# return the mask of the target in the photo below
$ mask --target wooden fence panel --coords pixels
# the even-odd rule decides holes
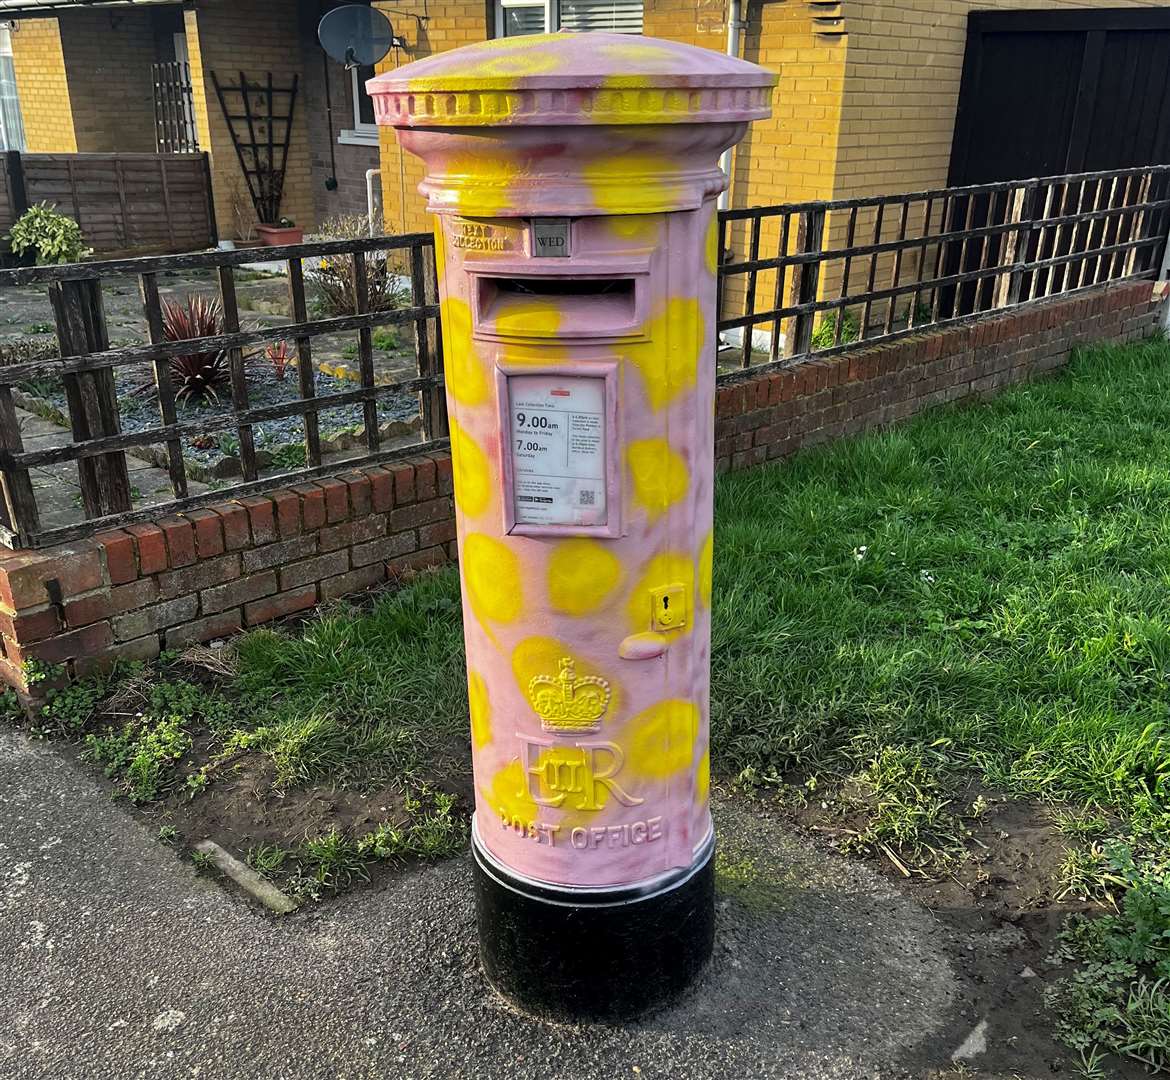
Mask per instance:
[[[6,169],[0,189],[0,228],[6,229],[18,214],[18,206],[46,202],[78,221],[87,244],[101,257],[178,253],[214,246],[217,240],[206,155],[197,154],[19,154],[21,192],[13,191],[13,169]]]

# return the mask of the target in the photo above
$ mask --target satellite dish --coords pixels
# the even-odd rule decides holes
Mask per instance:
[[[318,39],[325,52],[348,69],[372,66],[384,57],[391,47],[402,47],[405,43],[395,36],[390,22],[382,12],[369,6],[350,4],[332,9],[323,16],[318,26]]]

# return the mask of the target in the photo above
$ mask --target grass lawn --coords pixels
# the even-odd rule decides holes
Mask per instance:
[[[782,465],[724,477],[717,488],[712,691],[713,763],[724,783],[761,792],[849,849],[887,859],[905,876],[953,873],[972,858],[973,837],[989,807],[1007,797],[1036,808],[1067,841],[1050,895],[1100,900],[1109,915],[1070,923],[1060,947],[1080,972],[1059,984],[1052,1003],[1061,1034],[1084,1051],[1089,1076],[1099,1048],[1164,1066],[1170,1048],[1170,917],[1170,347],[1162,343],[1087,351],[1063,375],[976,407],[938,411],[900,428],[810,452]],[[450,571],[425,576],[362,607],[338,607],[292,630],[251,632],[234,646],[71,689],[49,703],[41,727],[73,734],[131,798],[207,824],[226,818],[245,787],[262,808],[250,838],[252,862],[310,896],[345,884],[387,858],[446,853],[462,844],[469,764],[457,576]],[[334,792],[331,811],[268,820],[264,795]]]

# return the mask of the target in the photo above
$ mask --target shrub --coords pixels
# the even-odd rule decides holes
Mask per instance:
[[[859,323],[857,317],[847,310],[842,310],[834,316],[822,318],[812,336],[812,344],[814,349],[825,349],[834,347],[838,343],[836,338],[838,319],[841,323],[840,344],[855,342],[859,336]]]
[[[175,355],[171,360],[171,373],[177,401],[209,401],[217,404],[221,394],[231,381],[225,350],[212,350]],[[164,340],[178,341],[220,334],[222,325],[220,303],[207,297],[189,294],[183,302],[164,300],[162,306]]]
[[[31,250],[35,252],[37,265],[75,263],[92,254],[92,249],[85,246],[81,230],[77,222],[43,202],[29,207],[12,226],[7,238],[15,255],[22,255]]]
[[[353,255],[324,256],[315,268],[306,273],[316,292],[314,306],[319,314],[334,316],[355,314],[354,292]],[[401,269],[378,252],[366,254],[368,293],[368,310],[385,311],[405,306],[410,288],[402,280]],[[325,222],[315,239],[357,239],[369,235],[369,223],[364,215],[338,216]]]

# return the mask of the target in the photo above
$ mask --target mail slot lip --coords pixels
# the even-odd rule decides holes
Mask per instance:
[[[647,340],[646,326],[650,307],[651,273],[648,257],[631,260],[599,260],[577,261],[571,258],[548,265],[552,260],[539,260],[537,266],[531,261],[494,260],[476,265],[465,263],[469,279],[474,338],[487,341],[548,340],[632,341]],[[597,299],[593,296],[582,307],[580,323],[574,324],[571,304],[562,293],[558,298],[567,317],[561,327],[555,330],[535,326],[524,331],[501,331],[493,325],[494,314],[490,305],[492,280],[538,281],[554,279],[565,281],[630,280],[633,285],[633,303],[610,324],[598,324]]]
[[[600,359],[576,359],[550,365],[508,364],[497,363],[495,370],[496,401],[498,417],[498,447],[503,487],[503,531],[505,535],[540,537],[570,537],[617,538],[623,536],[623,502],[620,478],[624,442],[618,401],[620,360],[616,357]],[[515,479],[513,471],[511,447],[511,423],[508,380],[510,376],[601,377],[605,383],[605,437],[607,522],[603,525],[547,525],[516,522],[515,510]]]

